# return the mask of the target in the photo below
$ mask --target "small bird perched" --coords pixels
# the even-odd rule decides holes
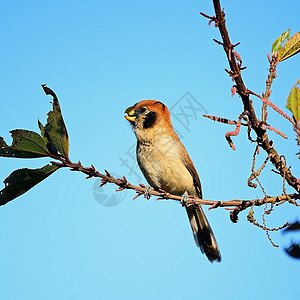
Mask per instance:
[[[126,114],[125,118],[130,122],[137,139],[137,146],[136,151],[138,164],[141,170],[151,187],[164,190],[168,193],[180,196],[188,194],[202,199],[202,193],[200,180],[194,165],[185,148],[174,130],[171,122],[169,110],[164,104],[159,101],[151,100],[143,100],[133,106],[126,109]],[[208,221],[200,204],[192,204],[194,205],[185,206],[191,226],[196,244],[211,262],[216,261],[221,262],[221,257],[220,252],[214,235]]]

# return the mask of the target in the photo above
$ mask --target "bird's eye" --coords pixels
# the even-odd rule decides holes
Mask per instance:
[[[139,110],[143,113],[146,112],[147,108],[145,107],[143,107]]]

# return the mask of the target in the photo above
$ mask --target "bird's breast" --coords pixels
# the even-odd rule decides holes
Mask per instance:
[[[181,196],[186,191],[191,195],[195,195],[195,190],[192,176],[184,164],[184,159],[182,156],[184,152],[182,148],[183,146],[180,141],[173,138],[167,135],[162,135],[151,141],[138,141],[137,148],[137,159],[140,167],[147,181],[152,187],[165,190],[166,192]]]

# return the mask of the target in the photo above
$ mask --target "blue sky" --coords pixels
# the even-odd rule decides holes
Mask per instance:
[[[193,160],[202,182],[204,198],[214,200],[251,199],[262,196],[261,190],[247,188],[247,179],[250,173],[254,146],[248,142],[244,131],[233,140],[238,150],[232,152],[223,136],[231,127],[202,118],[200,111],[185,128],[175,114],[187,99],[194,99],[204,112],[235,120],[242,110],[241,102],[237,96],[231,99],[230,90],[232,83],[224,71],[229,66],[221,47],[212,42],[213,38],[220,39],[218,31],[199,15],[200,11],[213,15],[212,1],[28,1],[3,1],[0,14],[1,50],[1,106],[0,135],[10,142],[9,130],[20,128],[38,131],[37,118],[45,123],[51,97],[44,95],[40,85],[46,83],[58,94],[70,138],[70,156],[73,161],[81,160],[84,165],[94,164],[99,171],[106,169],[119,176],[125,175],[133,183],[145,182],[130,155],[135,143],[135,137],[123,116],[126,108],[143,99],[158,99],[173,109],[173,122]],[[113,186],[105,186],[104,190],[97,191],[95,179],[85,180],[83,175],[61,169],[31,191],[0,209],[0,286],[2,299],[235,299],[294,299],[299,293],[299,262],[286,256],[282,248],[289,243],[290,237],[275,233],[271,235],[281,248],[272,247],[264,232],[246,221],[246,212],[241,213],[238,224],[230,223],[228,211],[220,209],[207,212],[222,253],[222,264],[210,264],[195,246],[185,212],[177,202],[133,199],[134,193],[130,191],[115,195]],[[225,9],[228,29],[233,42],[242,42],[237,50],[247,68],[243,73],[246,86],[260,94],[265,88],[268,65],[266,55],[275,39],[290,27],[292,35],[299,30],[298,12],[294,1],[272,1],[253,1],[241,3],[237,1],[221,1]],[[299,77],[299,57],[295,56],[279,65],[271,100],[286,112],[286,99],[292,87]],[[292,171],[299,177],[299,162],[294,154],[298,151],[291,125],[269,109],[269,123],[289,135],[288,141],[270,133],[279,152],[285,154]],[[4,180],[14,169],[24,167],[38,168],[47,163],[48,159],[18,160],[1,158],[0,163],[0,180]],[[294,206],[281,205],[266,219],[270,228],[294,220],[300,215]],[[268,194],[274,196],[281,194],[282,181],[268,165],[261,178]],[[261,222],[262,209],[255,209],[255,217]],[[255,99],[255,106],[259,112],[261,103]],[[258,161],[263,161],[265,157],[262,151]],[[121,163],[128,160],[130,168]],[[112,208],[113,201],[121,202]]]

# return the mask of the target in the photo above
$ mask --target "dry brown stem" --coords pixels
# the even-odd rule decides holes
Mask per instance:
[[[292,173],[285,163],[281,160],[280,156],[276,150],[273,143],[269,138],[264,125],[264,122],[260,122],[257,117],[251,100],[249,97],[249,90],[245,86],[244,82],[241,75],[241,69],[239,63],[237,63],[236,58],[233,52],[234,46],[231,42],[225,23],[225,13],[221,9],[219,0],[213,0],[217,23],[222,39],[221,43],[227,56],[230,67],[230,71],[229,72],[235,83],[238,95],[240,96],[244,106],[244,111],[248,111],[248,118],[252,130],[254,130],[257,136],[257,143],[266,152],[272,163],[279,172],[282,177],[285,176],[286,182],[299,193],[300,191],[300,182]],[[270,86],[277,73],[271,72],[272,79],[267,80],[269,87],[267,85],[266,96],[270,95]]]

